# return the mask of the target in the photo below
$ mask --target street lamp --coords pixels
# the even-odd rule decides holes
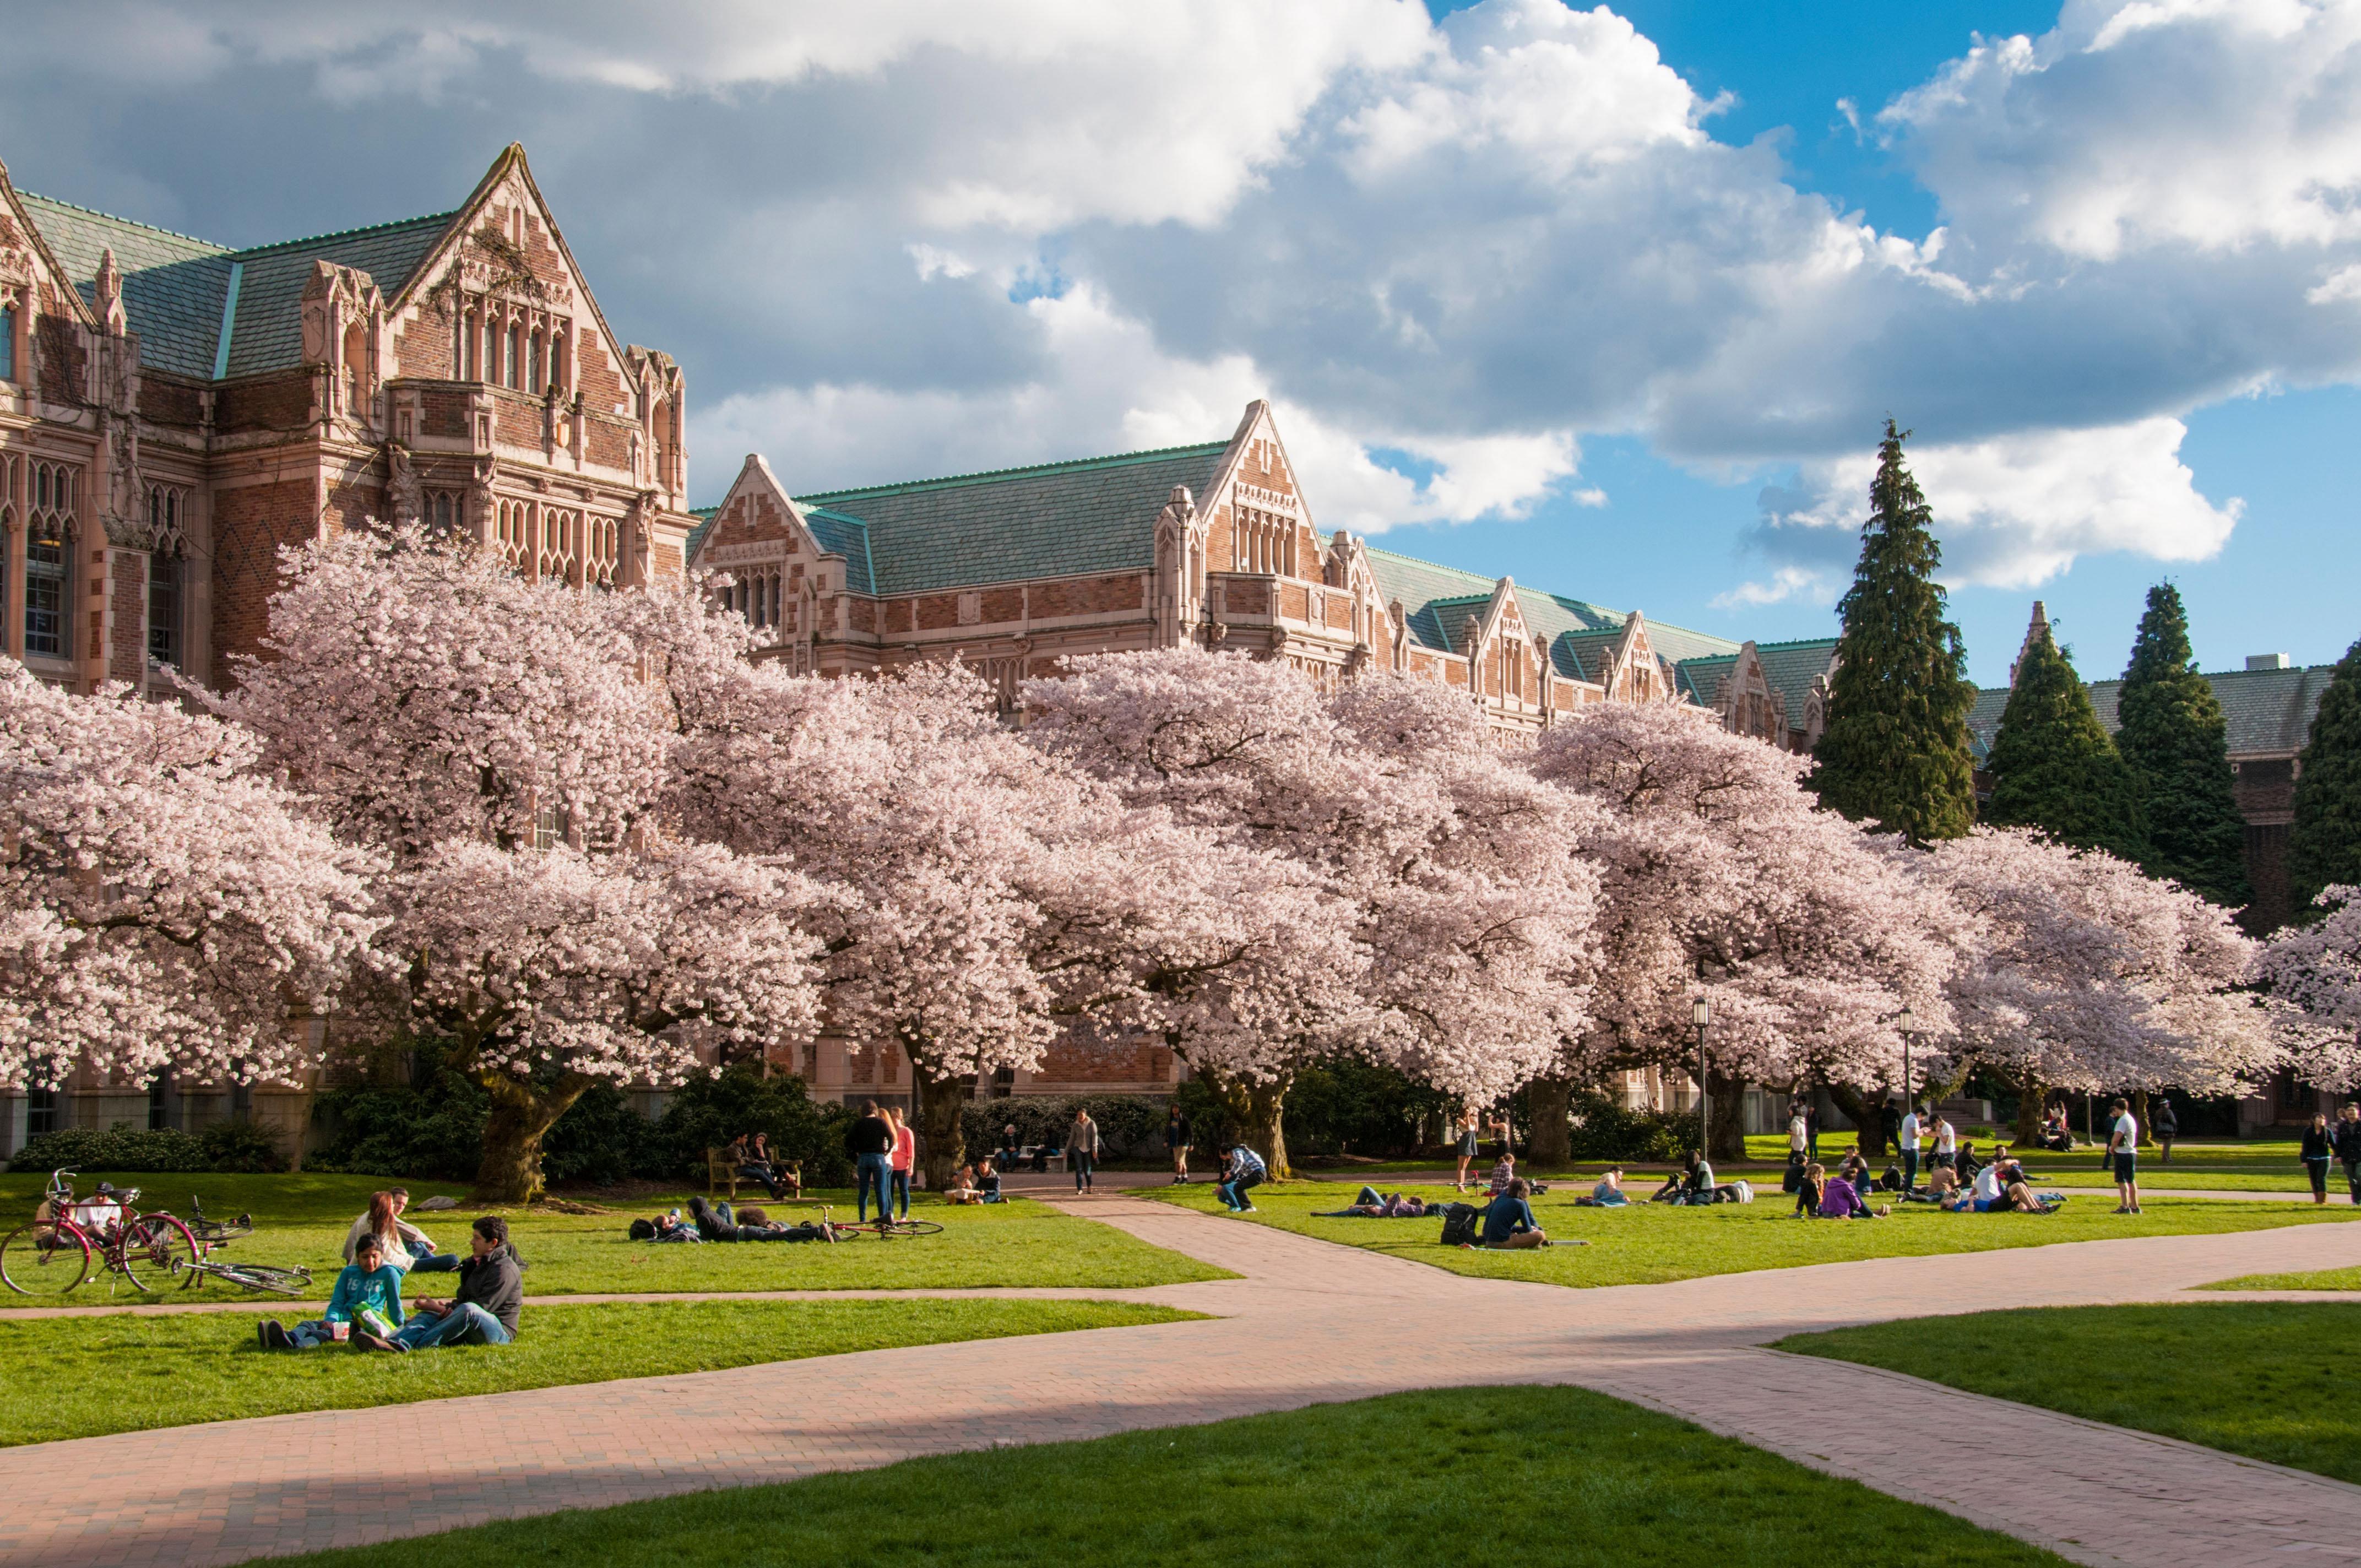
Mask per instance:
[[[1912,1071],[1911,1054],[1915,1018],[1913,1012],[1906,1004],[1900,1011],[1895,1020],[1896,1026],[1903,1039],[1905,1053],[1905,1069],[1903,1086],[1905,1114],[1915,1108],[1912,1091]]]
[[[1700,1158],[1709,1157],[1709,1093],[1708,1088],[1708,1068],[1706,1049],[1706,1031],[1710,1020],[1710,1002],[1707,996],[1700,994],[1692,999],[1692,1020],[1697,1032],[1697,1044],[1700,1136]]]

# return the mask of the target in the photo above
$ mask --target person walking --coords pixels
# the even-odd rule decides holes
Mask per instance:
[[[1806,1100],[1806,1110],[1807,1127],[1807,1160],[1812,1163],[1818,1163],[1817,1142],[1821,1130],[1821,1116],[1816,1098]]]
[[[1900,1120],[1896,1133],[1903,1168],[1903,1190],[1906,1193],[1915,1190],[1920,1157],[1921,1131],[1924,1122],[1921,1110],[1914,1105]]]
[[[1078,1103],[1066,1135],[1067,1153],[1078,1192],[1092,1190],[1093,1168],[1102,1147],[1098,1126],[1089,1114],[1085,1106]]]
[[[2120,1202],[2116,1213],[2137,1214],[2141,1212],[2136,1177],[2136,1151],[2138,1126],[2126,1099],[2118,1097],[2111,1102],[2110,1113],[2114,1119],[2106,1151],[2113,1163],[2114,1179],[2119,1190]]]
[[[862,1115],[851,1124],[845,1135],[844,1147],[855,1162],[857,1177],[857,1217],[865,1223],[867,1202],[873,1187],[876,1193],[882,1218],[889,1217],[888,1196],[894,1134],[874,1100],[863,1101]]]
[[[1472,1106],[1464,1111],[1458,1125],[1457,1152],[1457,1167],[1455,1181],[1455,1190],[1464,1191],[1467,1184],[1471,1168],[1479,1153],[1479,1114]]]
[[[2343,1167],[2353,1204],[2361,1207],[2361,1103],[2347,1102],[2334,1130],[2335,1148]]]
[[[904,1221],[908,1218],[911,1180],[915,1163],[915,1134],[899,1107],[888,1107],[886,1115],[893,1131],[893,1141],[888,1156],[890,1195],[898,1205],[898,1217]]]
[[[2305,1167],[2315,1203],[2323,1206],[2327,1202],[2326,1186],[2329,1165],[2336,1150],[2336,1139],[2331,1133],[2325,1114],[2316,1113],[2301,1135],[2300,1156]]]
[[[1165,1134],[1173,1170],[1172,1184],[1187,1184],[1191,1179],[1187,1168],[1191,1144],[1191,1124],[1177,1101],[1170,1107]]]
[[[1881,1140],[1877,1147],[1869,1151],[1872,1158],[1882,1156],[1888,1147],[1897,1146],[1902,1115],[1894,1101],[1890,1098],[1882,1105],[1879,1114],[1877,1131]]]
[[[2177,1115],[2169,1096],[2160,1093],[2153,1098],[2151,1108],[2151,1132],[2159,1146],[2159,1163],[2169,1165],[2173,1143],[2178,1132]]]

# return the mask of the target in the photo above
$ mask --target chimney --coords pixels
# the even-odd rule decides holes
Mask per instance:
[[[2014,689],[2018,671],[2026,656],[2048,629],[2044,600],[2035,600],[2025,641],[2021,647],[2018,660],[2012,662],[2009,673],[2009,685]]]
[[[2260,654],[2250,654],[2246,657],[2246,669],[2250,672],[2290,669],[2291,665],[2290,656],[2283,652]]]

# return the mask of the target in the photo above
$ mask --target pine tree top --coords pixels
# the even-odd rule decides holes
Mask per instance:
[[[2169,583],[2151,587],[2119,695],[2116,747],[2138,780],[2151,849],[2144,866],[2153,874],[2178,881],[2218,903],[2237,908],[2252,897],[2244,864],[2244,820],[2235,802],[2235,779],[2227,756],[2226,720],[2212,684],[2195,667],[2181,597]]]
[[[2361,884],[2361,641],[2356,641],[2339,662],[2317,709],[2306,745],[2300,757],[2287,863],[2290,891],[2300,913],[2307,911],[2323,886],[2340,883]]]
[[[1994,783],[1985,815],[1994,825],[2035,827],[2074,847],[2102,849],[2135,862],[2146,860],[2148,847],[2137,784],[2096,714],[2086,687],[2046,624],[2037,624],[2027,642],[1985,765]]]

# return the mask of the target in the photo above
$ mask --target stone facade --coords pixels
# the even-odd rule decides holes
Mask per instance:
[[[167,695],[167,666],[210,685],[234,678],[231,655],[258,652],[281,547],[370,519],[412,521],[494,543],[521,571],[590,587],[679,578],[693,518],[686,510],[685,380],[672,359],[614,335],[580,274],[517,146],[508,148],[462,204],[447,213],[237,251],[16,191],[0,167],[0,649],[43,679],[86,692],[109,680]],[[35,1126],[150,1121],[148,1090],[82,1085],[55,1103],[0,1089],[0,1157]],[[169,1088],[160,1124],[202,1123],[230,1093]],[[258,1089],[256,1102],[302,1088]]]

